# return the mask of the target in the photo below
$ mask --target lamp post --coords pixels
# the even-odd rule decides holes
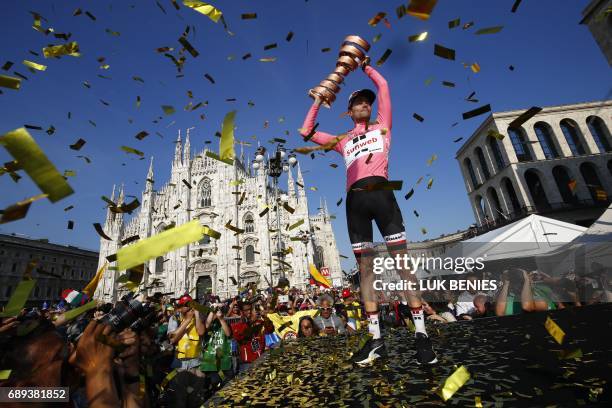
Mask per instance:
[[[307,276],[310,276],[308,260],[309,256],[308,248],[308,244],[311,239],[313,235],[312,232],[308,231],[300,231],[300,234],[297,235],[296,239],[301,241],[305,246],[306,256],[306,268]]]
[[[289,166],[294,165],[297,161],[295,154],[289,154],[286,161],[284,156],[287,156],[286,149],[280,145],[277,145],[273,158],[266,160],[265,156],[266,150],[264,146],[259,146],[256,151],[253,166],[254,170],[263,169],[269,177],[273,179],[274,192],[275,193],[277,234],[277,254],[281,270],[281,274],[278,283],[279,286],[286,285],[289,283],[285,275],[283,263],[284,253],[282,249],[281,238],[280,211],[281,200],[285,202],[289,199],[284,195],[279,198],[278,179],[284,172],[289,172]],[[273,285],[273,277],[270,275],[270,285]],[[271,258],[271,264],[273,263]]]

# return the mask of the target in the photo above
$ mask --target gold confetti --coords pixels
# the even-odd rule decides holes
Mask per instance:
[[[445,401],[449,400],[470,378],[470,374],[466,368],[466,367],[462,365],[454,371],[454,373],[446,379],[439,389],[438,388],[437,394]]]
[[[505,135],[504,135],[493,129],[490,129],[487,134],[487,136],[497,138],[495,139],[500,140],[504,139]]]
[[[287,230],[292,230],[298,227],[304,223],[304,219],[302,219],[293,224],[288,227]]]
[[[392,51],[391,49],[387,49],[381,57],[376,63],[377,66],[381,66],[389,57],[391,55]]]
[[[20,88],[21,84],[21,80],[22,79],[4,75],[0,75],[0,87],[2,87],[17,90]]]
[[[490,104],[488,104],[473,110],[466,112],[465,111],[462,115],[463,119],[466,120],[480,115],[491,111],[491,109]]]
[[[408,38],[409,42],[414,42],[423,41],[427,38],[428,34],[428,32],[422,32],[422,33],[414,35],[409,36]]]
[[[175,109],[173,106],[167,105],[162,105],[161,107],[165,115],[170,115],[174,113],[175,113]]]
[[[217,23],[223,14],[220,10],[213,6],[209,4],[200,1],[188,0],[183,0],[183,5],[192,9],[210,18],[213,22]]]
[[[478,63],[472,63],[470,67],[473,72],[476,73],[480,72],[481,69]]]
[[[424,118],[418,114],[416,113],[414,113],[413,116],[413,118],[420,122],[423,122],[424,120]]]
[[[455,19],[448,22],[448,28],[451,29],[452,29],[460,25],[460,18]]]
[[[544,325],[549,334],[553,337],[558,344],[562,344],[563,340],[565,336],[565,332],[549,317],[547,317],[547,318]]]
[[[144,153],[143,152],[136,149],[132,148],[128,146],[121,146],[121,149],[128,153],[136,154],[137,155],[141,157],[144,157]]]
[[[413,188],[405,195],[405,199],[407,200],[411,198],[414,193],[414,188]]]
[[[43,192],[47,194],[50,201],[54,202],[58,201],[74,192],[62,176],[55,167],[49,160],[25,128],[20,128],[7,133],[0,137],[0,142],[18,163],[20,163],[24,170]]]
[[[27,60],[23,60],[23,64],[29,68],[34,69],[40,71],[44,71],[48,68],[46,67],[48,66],[40,64]]]
[[[430,159],[428,159],[427,164],[429,167],[436,159],[437,161],[437,155],[435,154],[434,153]]]
[[[41,194],[16,203],[6,208],[2,211],[2,215],[0,219],[0,224],[14,221],[25,218],[32,202],[47,197],[47,194]]]
[[[271,43],[273,44],[269,44],[264,46],[264,50],[267,50],[277,48],[277,43]]]
[[[117,270],[126,270],[174,250],[201,239],[205,234],[217,239],[221,236],[219,233],[207,227],[203,227],[197,219],[193,221],[160,233],[149,238],[139,241],[132,245],[120,249],[117,253]]]
[[[22,309],[29,297],[31,292],[36,284],[36,280],[22,280],[17,286],[13,292],[5,307],[3,312],[0,313],[0,317],[13,317],[19,315]]]
[[[195,58],[199,55],[199,53],[189,42],[186,38],[182,36],[178,40],[181,45]]]
[[[406,10],[406,13],[422,20],[428,20],[430,17],[437,2],[437,0],[411,0]]]
[[[257,14],[255,13],[245,13],[241,15],[242,20],[255,19],[257,18]]]
[[[427,234],[427,230],[423,227],[421,229],[422,234],[425,235]]]
[[[508,127],[516,129],[520,128],[520,126],[537,114],[541,111],[542,111],[542,107],[533,106],[526,111],[524,112],[511,122],[508,126]]]
[[[447,48],[438,44],[434,44],[434,55],[435,55],[442,58],[450,60],[455,60],[455,50],[453,49]]]
[[[268,58],[260,58],[259,61],[262,62],[274,62],[278,59],[275,57],[270,57]]]
[[[496,27],[491,27],[480,29],[474,33],[476,34],[474,35],[479,35],[494,34],[500,32],[503,28],[503,26],[494,26]]]
[[[225,117],[223,122],[221,135],[219,156],[221,160],[233,160],[235,156],[234,147],[234,123],[236,111],[230,111]]]
[[[368,24],[373,27],[377,27],[376,26],[386,15],[386,13],[384,12],[380,12],[378,13],[368,21]]]
[[[431,189],[433,182],[433,178],[432,178],[428,181],[427,188],[427,189]]]
[[[47,47],[43,48],[43,54],[45,58],[56,57],[66,55],[70,56],[79,57],[80,55],[79,50],[79,46],[77,42],[70,42],[70,43],[59,45]]]

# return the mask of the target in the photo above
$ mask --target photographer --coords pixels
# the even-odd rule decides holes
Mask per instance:
[[[170,396],[171,407],[184,407],[199,406],[207,394],[207,382],[204,377],[204,373],[199,369],[201,352],[201,337],[206,333],[206,328],[199,312],[188,305],[194,300],[186,293],[175,303],[179,314],[178,318],[173,315],[168,324],[168,336],[171,344],[176,346],[175,358],[172,367],[177,369],[177,374],[169,388],[173,391]]]
[[[253,304],[242,302],[239,305],[241,312],[241,321],[232,324],[231,329],[234,337],[238,343],[240,362],[240,372],[248,370],[254,361],[258,359],[263,353],[265,349],[265,341],[264,332],[269,333],[273,332],[274,328],[272,324],[269,320],[265,321],[259,317],[257,312],[254,308]]]

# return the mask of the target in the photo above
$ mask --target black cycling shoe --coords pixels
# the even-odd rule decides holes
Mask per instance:
[[[361,366],[367,365],[373,362],[379,358],[383,358],[387,356],[384,340],[381,338],[379,339],[369,339],[365,345],[355,354],[352,357],[350,361]]]
[[[434,364],[438,362],[436,355],[432,348],[432,344],[431,341],[427,335],[423,333],[417,332],[415,337],[416,347],[416,358],[418,364]]]

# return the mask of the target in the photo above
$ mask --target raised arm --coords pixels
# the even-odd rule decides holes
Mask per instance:
[[[308,136],[312,131],[315,125],[315,123],[319,110],[321,103],[321,99],[317,98],[312,105],[309,110],[299,133],[304,137]],[[315,131],[313,135],[309,140],[320,145],[324,145],[329,143],[333,143],[336,138],[336,136],[323,132]]]
[[[365,65],[364,71],[373,82],[377,90],[378,108],[377,117],[377,121],[391,130],[392,124],[392,112],[390,94],[389,88],[386,79],[377,71],[369,65]]]

